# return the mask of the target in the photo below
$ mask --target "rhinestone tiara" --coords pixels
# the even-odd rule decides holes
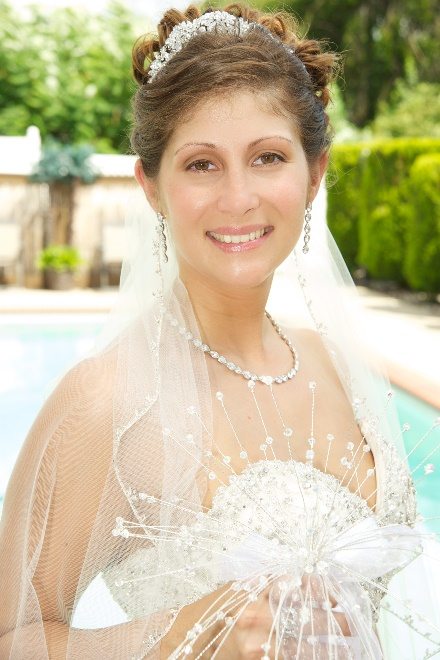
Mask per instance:
[[[237,17],[225,11],[215,11],[207,13],[192,21],[184,21],[176,25],[173,29],[160,50],[156,52],[153,60],[150,65],[147,77],[147,82],[150,83],[154,80],[158,73],[169,61],[178,52],[196,35],[207,32],[214,32],[239,36],[245,34],[251,29],[257,29],[263,32],[269,37],[283,46],[290,54],[295,54],[294,50],[272,34],[269,29],[259,23],[247,21],[241,17]],[[299,58],[297,58],[303,69],[307,72],[305,65]]]

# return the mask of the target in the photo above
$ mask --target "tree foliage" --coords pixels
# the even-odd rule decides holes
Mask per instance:
[[[67,145],[51,141],[43,150],[40,160],[36,165],[30,177],[30,181],[51,183],[56,181],[63,183],[72,183],[76,178],[87,184],[94,182],[99,174],[92,166],[89,159],[94,150],[90,145]]]
[[[29,7],[24,16],[4,0],[0,0],[0,134],[22,134],[31,123],[39,127],[43,140],[49,136],[65,143],[89,142],[100,152],[126,151],[128,147],[128,133],[130,113],[130,98],[134,88],[130,68],[131,48],[136,36],[131,14],[119,2],[113,2],[102,15],[94,15],[65,8],[47,14],[36,6]]]
[[[12,0],[0,0],[0,134],[13,135],[24,134],[30,124],[38,126],[44,141],[50,137],[67,144],[90,143],[100,152],[125,152],[129,151],[130,99],[134,90],[130,67],[131,49],[136,37],[145,30],[145,24],[138,25],[121,0],[111,2],[106,11],[99,15],[66,8],[47,13],[35,6],[24,11],[13,8]],[[436,122],[438,104],[425,102],[429,94],[423,83],[430,84],[432,91],[439,78],[440,60],[440,15],[435,10],[435,0],[289,0],[252,0],[252,4],[270,10],[285,9],[301,19],[308,36],[327,40],[345,55],[345,83],[339,83],[345,118],[354,129],[372,125],[375,132],[391,135],[423,133],[424,125],[420,118],[428,112],[431,124]],[[385,113],[389,120],[372,124],[378,113]],[[224,6],[225,0],[212,0],[202,5]],[[412,123],[418,123],[418,133],[407,132]],[[407,103],[399,90],[412,97]],[[400,111],[400,117],[393,123],[392,115]],[[417,85],[417,93],[410,92]],[[403,127],[399,134],[398,123]]]
[[[423,82],[412,85],[399,80],[387,103],[380,104],[378,114],[371,126],[373,135],[396,137],[422,137],[428,135],[434,138],[440,138],[440,83],[431,83]]]
[[[283,9],[293,14],[303,22],[305,30],[310,37],[328,40],[331,44],[344,53],[344,76],[347,82],[341,86],[343,98],[350,122],[359,127],[363,127],[373,120],[377,113],[379,105],[387,100],[397,81],[401,79],[410,79],[414,82],[435,82],[439,80],[440,68],[440,14],[435,0],[325,0],[255,0],[254,4],[271,11]]]

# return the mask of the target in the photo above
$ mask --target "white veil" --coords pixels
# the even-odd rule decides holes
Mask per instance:
[[[173,581],[148,579],[129,558],[155,547],[153,574],[170,571],[165,531],[194,524],[194,516],[201,511],[210,468],[204,455],[209,450],[212,427],[212,404],[205,355],[190,345],[163,316],[159,291],[163,292],[163,304],[196,338],[199,334],[186,291],[178,278],[175,256],[168,236],[168,262],[159,269],[150,254],[154,236],[154,216],[140,196],[139,203],[130,198],[130,216],[127,220],[128,249],[123,268],[119,300],[93,352],[65,375],[49,398],[31,430],[19,458],[6,495],[1,540],[2,605],[1,609],[2,658],[47,658],[50,648],[62,648],[68,658],[125,657],[160,657],[160,641],[176,619],[181,607],[165,607],[173,601]],[[310,252],[305,256],[297,247],[281,268],[281,275],[274,280],[271,296],[273,307],[282,299],[286,316],[289,303],[297,320],[319,331],[358,418],[370,420],[386,444],[404,454],[402,435],[386,377],[361,348],[356,291],[341,256],[326,226],[314,219]],[[435,585],[438,578],[431,555],[437,547],[432,540],[425,558],[417,559],[392,579],[388,597],[382,600],[381,643],[387,657],[432,658],[439,649]],[[130,597],[130,589],[112,600],[104,574],[117,576],[120,568],[133,571],[135,597]],[[379,489],[384,487],[385,475],[377,474]],[[127,601],[139,603],[127,615]],[[136,582],[144,586],[140,595],[136,590]],[[424,614],[431,625],[416,616]],[[389,608],[399,616],[387,614]]]

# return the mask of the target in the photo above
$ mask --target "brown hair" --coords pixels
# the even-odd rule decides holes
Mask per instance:
[[[162,46],[174,27],[183,21],[191,21],[202,15],[196,6],[190,4],[184,12],[173,9],[166,10],[158,25],[158,36],[145,35],[135,42],[132,55],[133,73],[139,85],[133,99],[133,125],[131,137],[132,148],[141,158],[145,174],[153,179],[158,174],[162,155],[174,129],[197,104],[211,96],[243,90],[269,94],[272,111],[293,118],[307,159],[310,165],[331,145],[331,134],[325,109],[330,99],[328,86],[335,76],[339,59],[337,54],[323,51],[322,42],[299,37],[296,21],[287,12],[263,13],[242,3],[232,3],[222,10],[249,21],[255,22],[265,27],[279,39],[274,39],[263,30],[251,30],[240,36],[211,32],[197,34],[160,70],[152,82],[147,82],[148,68],[155,54]],[[294,55],[279,42],[294,50]],[[207,9],[203,14],[215,10]]]

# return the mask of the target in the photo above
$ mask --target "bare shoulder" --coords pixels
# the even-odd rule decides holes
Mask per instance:
[[[86,357],[81,360],[61,376],[50,397],[59,399],[69,395],[73,403],[78,402],[85,399],[92,403],[97,400],[95,395],[101,394],[98,400],[102,403],[103,397],[111,391],[115,379],[117,363],[117,352],[115,348],[90,357]]]
[[[308,352],[312,351],[314,354],[319,353],[321,357],[329,355],[323,343],[321,335],[314,329],[305,327],[295,328],[287,326],[283,326],[282,329],[294,346],[295,342]]]
[[[342,357],[339,349],[331,340],[327,339],[327,347],[324,343],[323,339],[319,333],[314,329],[305,327],[301,328],[294,328],[286,326],[282,329],[295,347],[296,345],[301,355],[307,355],[308,361],[313,360],[320,368],[325,370],[326,375],[339,385],[340,381],[337,372],[330,356],[329,351],[334,351],[340,358]],[[342,360],[342,367],[344,365]]]

